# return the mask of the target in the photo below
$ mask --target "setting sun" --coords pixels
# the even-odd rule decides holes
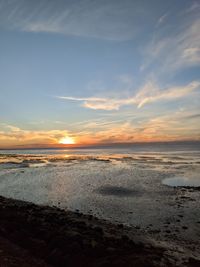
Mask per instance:
[[[69,136],[65,137],[64,137],[59,140],[59,144],[75,144],[75,142],[73,138],[71,137],[67,137]]]

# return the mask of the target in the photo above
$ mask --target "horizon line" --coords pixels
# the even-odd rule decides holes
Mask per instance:
[[[60,145],[51,145],[33,146],[19,146],[0,148],[0,150],[37,150],[50,149],[48,150],[59,149],[77,149],[96,148],[107,148],[112,147],[112,148],[116,146],[117,147],[124,147],[132,145],[142,145],[165,144],[180,144],[199,143],[200,145],[200,140],[173,140],[169,141],[157,141],[129,142],[125,142],[107,143],[82,145],[80,144],[74,145],[76,144]]]

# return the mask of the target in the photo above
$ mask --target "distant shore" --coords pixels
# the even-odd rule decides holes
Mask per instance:
[[[91,215],[84,215],[78,212],[65,211],[55,207],[40,206],[27,202],[0,197],[0,262],[2,267],[18,266],[22,267],[57,266],[61,267],[64,266],[113,266],[117,267],[124,266],[135,266],[139,267],[146,266],[151,267],[168,266],[199,266],[200,262],[197,258],[190,257],[185,255],[181,260],[177,252],[173,254],[173,249],[155,242],[145,239],[145,237],[134,233],[133,229],[126,228],[122,224],[116,225],[107,222],[96,218]]]
[[[17,146],[7,147],[9,146],[0,147],[0,152],[3,151],[22,150],[20,151],[27,150],[73,150],[71,151],[75,150],[94,149],[92,150],[99,149],[129,149],[143,151],[149,150],[154,151],[160,150],[160,149],[164,151],[167,150],[171,151],[176,150],[182,150],[184,146],[185,151],[186,150],[192,150],[195,148],[198,152],[200,149],[200,140],[176,140],[178,141],[170,140],[166,140],[164,141],[157,141],[135,142],[128,142],[106,143],[94,143],[85,145],[83,144],[66,144],[68,145],[60,144],[49,145],[45,144],[35,145]]]

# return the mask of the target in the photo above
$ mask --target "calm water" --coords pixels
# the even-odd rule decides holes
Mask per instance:
[[[200,152],[200,141],[195,141],[197,142],[185,142],[163,143],[146,143],[134,144],[124,145],[116,147],[117,146],[112,146],[105,148],[101,147],[94,149],[96,148],[68,149],[42,149],[8,150],[0,150],[0,154],[37,154],[35,155],[42,154],[52,155],[59,154],[64,154],[62,155],[69,154],[89,154],[87,155],[96,154],[125,154],[141,152],[147,153],[162,152],[168,152],[172,153],[179,152],[188,152],[186,151],[195,152]]]
[[[175,197],[173,186],[200,186],[200,151],[198,146],[189,144],[188,146],[179,144],[179,146],[167,146],[167,145],[135,147],[116,149],[99,149],[53,150],[13,150],[1,151],[0,156],[0,194],[7,197],[31,201],[35,203],[42,204],[55,205],[65,209],[69,209],[73,210],[78,209],[85,213],[92,213],[99,217],[121,222],[132,224],[147,224],[157,220],[158,223],[163,220],[166,215],[162,212],[167,207],[169,213],[167,216],[173,215],[174,207],[169,205],[169,201],[174,201]]]

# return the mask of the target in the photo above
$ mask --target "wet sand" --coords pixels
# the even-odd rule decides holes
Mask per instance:
[[[159,242],[147,236],[139,229],[135,229],[126,227],[121,224],[113,224],[104,220],[100,220],[91,215],[83,215],[82,213],[62,210],[56,207],[40,206],[27,202],[0,197],[0,266],[5,267],[20,266],[24,267],[55,266],[88,266],[114,266],[118,267],[125,266],[146,266],[150,267],[169,266],[200,266],[200,258],[192,256],[191,253],[182,247],[176,247],[168,242]]]
[[[53,156],[4,155],[0,156],[0,196],[0,248],[0,267],[25,266],[114,266],[180,266],[200,266],[200,200],[199,175],[200,169],[199,154],[154,154],[150,155],[137,154],[130,156],[121,155],[95,156]]]

